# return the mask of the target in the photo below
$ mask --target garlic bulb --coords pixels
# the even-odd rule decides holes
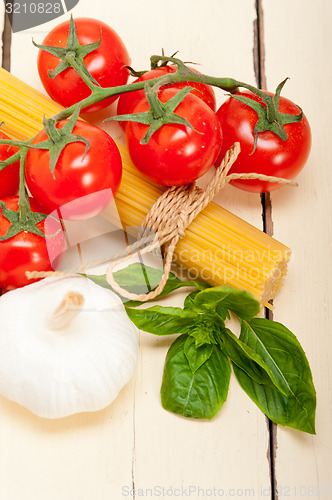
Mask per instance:
[[[121,389],[132,377],[136,368],[138,343],[136,329],[127,316],[122,303],[116,294],[95,284],[87,278],[78,275],[44,279],[36,283],[8,292],[0,298],[0,394],[7,398],[20,404],[39,416],[49,418],[61,418],[75,413],[96,411],[105,408],[115,399]]]

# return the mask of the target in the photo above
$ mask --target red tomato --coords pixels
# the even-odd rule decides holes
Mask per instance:
[[[17,193],[19,185],[19,169],[20,165],[18,160],[12,164],[6,167],[0,171],[0,198],[13,195]],[[4,161],[17,152],[19,148],[17,148],[3,144],[0,144],[0,161]],[[10,139],[6,134],[0,131],[0,139]]]
[[[117,191],[120,184],[122,172],[122,160],[118,149],[112,138],[104,131],[95,126],[78,120],[72,132],[89,140],[90,146],[85,155],[86,145],[82,142],[75,142],[66,145],[58,159],[53,176],[51,172],[49,151],[40,149],[30,149],[27,154],[25,172],[27,186],[33,196],[47,213],[60,209],[62,218],[74,220],[89,218],[96,215],[105,209]],[[39,143],[47,139],[46,131],[42,130],[34,140],[33,144]],[[65,120],[56,125],[61,128],[65,124]]]
[[[216,109],[216,101],[214,91],[212,87],[198,82],[185,82],[181,83],[177,83],[166,87],[165,86],[160,89],[171,88],[181,89],[187,86],[191,86],[195,88],[191,93],[203,100],[215,113]],[[126,93],[120,95],[117,107],[117,114],[119,115],[132,113],[134,108],[145,95],[144,89]],[[163,76],[167,74],[174,73],[177,69],[176,65],[172,66],[165,66],[149,71],[134,81],[133,83],[143,81],[149,80]],[[125,127],[126,122],[118,122],[124,127]],[[192,68],[190,68],[194,71],[199,72]]]
[[[220,150],[222,139],[222,132],[218,119],[209,106],[196,96],[189,92],[176,109],[176,114],[187,119],[195,130],[183,125],[173,124],[165,124],[156,132],[152,136],[147,144],[140,144],[141,139],[145,136],[148,126],[135,122],[128,122],[126,128],[126,141],[132,161],[137,168],[152,181],[167,186],[183,185],[194,181],[204,174],[214,163]],[[162,102],[167,102],[179,91],[175,89],[166,89],[161,92],[159,97]],[[147,111],[149,107],[145,96],[134,109],[135,113]]]
[[[217,110],[217,115],[220,121],[223,132],[223,142],[219,158],[215,164],[219,165],[227,150],[237,141],[241,144],[241,151],[237,160],[232,167],[229,173],[256,173],[288,179],[293,179],[303,168],[308,158],[311,147],[311,130],[307,119],[304,115],[301,122],[286,124],[284,128],[288,136],[287,140],[283,141],[273,133],[269,131],[259,133],[255,151],[252,153],[254,146],[254,135],[253,131],[258,118],[256,113],[252,108],[231,97]],[[262,193],[275,190],[283,186],[283,184],[256,180],[233,180],[231,184],[246,191]],[[299,114],[299,109],[294,103],[284,97],[280,97],[279,110],[284,113]],[[250,97],[254,100],[261,102],[257,96],[247,90],[238,94]]]
[[[37,224],[39,228],[48,238],[43,237],[27,231],[23,231],[6,240],[0,241],[0,289],[7,291],[24,286],[39,279],[28,279],[25,275],[25,271],[52,271],[57,259],[65,248],[65,241],[59,220],[47,218]],[[10,226],[10,222],[2,214],[2,210],[0,206],[0,237],[5,235]],[[18,212],[18,196],[14,196],[3,199],[7,208]],[[41,208],[32,200],[30,200],[32,212],[42,212]]]
[[[126,48],[121,39],[113,29],[103,22],[88,18],[76,18],[75,23],[78,39],[81,46],[98,41],[101,35],[102,39],[99,47],[84,57],[84,62],[88,71],[102,87],[108,87],[126,84],[129,76],[129,71],[125,66],[130,64],[130,59]],[[38,57],[38,71],[45,89],[51,98],[66,108],[89,96],[91,91],[72,67],[68,68],[52,79],[48,76],[48,72],[54,70],[60,62],[59,58],[43,50],[39,50]],[[70,22],[66,21],[52,29],[43,41],[43,45],[62,47],[66,46],[68,38]],[[115,96],[85,108],[83,112],[94,112],[107,106],[118,97]]]

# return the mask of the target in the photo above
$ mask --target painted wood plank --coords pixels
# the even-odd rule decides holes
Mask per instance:
[[[329,53],[332,43],[330,24],[332,17],[332,4],[327,0],[319,0],[314,3],[304,0],[271,2],[263,0],[265,36],[266,72],[268,86],[271,90],[286,76],[290,76],[283,93],[299,104],[306,114],[312,127],[313,139],[312,153],[307,165],[298,177],[299,188],[286,188],[272,194],[272,212],[275,237],[281,239],[293,249],[293,256],[288,277],[282,292],[275,302],[276,307],[274,317],[288,326],[298,337],[306,353],[312,368],[318,398],[317,415],[317,436],[312,436],[282,428],[277,430],[276,474],[280,499],[287,495],[291,498],[306,497],[332,498],[331,469],[330,465],[332,438],[331,422],[332,400],[332,373],[330,355],[331,351],[332,291],[330,279],[332,275],[331,246],[332,231],[331,214],[331,194],[330,189],[332,178],[329,150],[331,139],[331,120],[329,114],[332,104],[330,89],[332,81],[332,72]]]
[[[0,400],[0,491],[6,500],[55,499],[103,500],[133,495],[133,484],[138,492],[152,490],[155,495],[162,490],[176,493],[183,488],[183,495],[191,489],[192,498],[198,498],[198,488],[208,496],[211,489],[229,495],[259,495],[261,488],[269,488],[268,432],[265,418],[239,388],[233,377],[228,400],[220,414],[211,422],[188,421],[164,411],[161,407],[159,395],[163,364],[169,341],[140,333],[140,361],[136,376],[110,408],[93,415],[81,415],[60,421],[48,422],[35,417],[16,405],[4,400]],[[163,47],[167,54],[180,49],[179,57],[201,63],[199,70],[209,73],[229,76],[255,83],[253,64],[253,24],[255,17],[254,2],[209,0],[208,6],[199,0],[167,1],[126,1],[115,4],[103,0],[93,4],[87,0],[81,0],[72,12],[74,16],[90,16],[102,19],[113,27],[122,37],[132,56],[132,64],[139,69],[147,67],[149,55],[160,52]],[[13,34],[11,72],[42,91],[35,64],[37,54],[31,43],[31,36],[40,43],[48,31],[65,17],[33,29]],[[217,196],[218,202],[258,227],[262,227],[260,202],[258,197],[227,187]],[[180,294],[170,300],[173,305],[181,305],[185,294]],[[217,93],[219,104],[225,97],[221,91]],[[36,469],[39,475],[38,490],[36,486]]]

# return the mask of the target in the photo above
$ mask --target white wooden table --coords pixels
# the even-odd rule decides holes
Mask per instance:
[[[330,50],[332,46],[332,5],[330,0],[256,0],[180,0],[124,0],[120,2],[80,0],[72,12],[75,17],[89,16],[105,21],[119,33],[127,47],[135,69],[148,68],[150,54],[160,53],[163,47],[167,55],[179,50],[184,60],[199,62],[201,71],[220,76],[228,76],[273,90],[284,77],[290,76],[283,93],[303,107],[312,127],[313,147],[309,162],[298,178],[299,188],[286,187],[266,197],[262,204],[260,196],[245,193],[228,186],[217,197],[218,203],[262,229],[262,212],[268,231],[293,250],[288,276],[281,292],[275,302],[274,319],[281,321],[297,335],[308,357],[312,370],[318,397],[316,435],[312,436],[287,428],[272,426],[240,388],[233,376],[227,401],[220,413],[210,422],[190,421],[167,412],[161,408],[159,393],[165,354],[171,339],[160,339],[141,332],[139,362],[136,377],[126,387],[112,406],[96,414],[82,414],[62,420],[50,421],[38,418],[14,403],[0,398],[0,500],[119,500],[123,498],[177,497],[198,499],[202,497],[281,498],[332,498],[331,454],[332,370],[331,366],[332,338],[332,265],[331,250],[332,234],[331,199],[332,171],[329,147],[331,143],[332,69]],[[32,36],[39,44],[53,26],[70,17],[67,15],[32,29],[12,34],[11,40],[5,40],[6,67],[10,55],[10,72],[42,91],[36,68],[37,50],[31,45]],[[224,96],[222,92],[216,95],[220,104]],[[180,305],[184,296],[179,294],[177,299]]]

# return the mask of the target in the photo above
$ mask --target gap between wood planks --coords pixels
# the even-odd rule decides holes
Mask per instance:
[[[257,15],[254,25],[254,48],[253,52],[254,58],[254,67],[257,86],[262,89],[266,90],[265,58],[264,35],[264,23],[263,0],[255,0],[256,15]],[[267,418],[269,434],[269,448],[267,454],[270,467],[270,476],[271,500],[277,500],[278,498],[276,493],[277,489],[276,473],[276,469],[277,431],[277,425]],[[263,226],[263,231],[273,237],[272,205],[270,193],[262,193],[261,198]],[[265,308],[265,317],[273,321],[273,311],[269,309]]]

